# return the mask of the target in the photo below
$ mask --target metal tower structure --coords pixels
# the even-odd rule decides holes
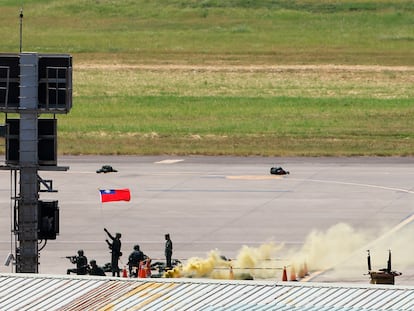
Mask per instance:
[[[38,273],[39,259],[39,246],[42,241],[46,245],[47,240],[54,239],[59,232],[59,209],[57,201],[45,201],[39,200],[39,192],[55,192],[51,180],[43,180],[38,173],[43,170],[65,171],[70,168],[57,166],[57,123],[56,114],[65,114],[69,112],[72,106],[72,59],[70,55],[60,54],[18,53],[20,54],[0,54],[0,112],[4,112],[6,116],[5,136],[6,140],[6,165],[0,167],[4,170],[10,170],[15,185],[12,191],[13,211],[13,226],[12,231],[15,236],[15,256],[16,272],[23,273]],[[39,118],[43,114],[53,114],[53,119]],[[18,118],[9,118],[9,113],[20,116]]]

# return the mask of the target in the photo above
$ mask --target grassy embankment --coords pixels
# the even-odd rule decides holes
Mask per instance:
[[[74,58],[74,101],[72,111],[67,115],[59,115],[59,152],[66,154],[196,154],[288,156],[414,155],[414,87],[414,28],[414,4],[410,1],[305,1],[237,0],[221,1],[166,1],[89,1],[85,0],[39,1],[25,1],[23,46],[25,51],[44,53],[71,53]],[[18,6],[12,1],[0,1],[2,52],[18,52]]]

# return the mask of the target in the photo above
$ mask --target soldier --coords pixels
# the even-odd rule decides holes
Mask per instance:
[[[88,267],[88,269],[89,275],[102,276],[106,276],[106,275],[103,269],[97,265],[96,260],[91,260],[90,263],[90,267]]]
[[[86,256],[84,256],[84,251],[82,250],[78,250],[78,256],[71,256],[66,258],[70,259],[71,263],[76,264],[76,268],[67,270],[67,274],[74,273],[75,273],[78,275],[86,275],[87,273],[88,262]]]
[[[116,233],[114,238],[105,227],[104,228],[104,230],[112,241],[112,243],[108,241],[108,239],[104,240],[107,242],[108,246],[111,251],[111,264],[112,276],[115,276],[115,273],[119,278],[120,276],[120,269],[118,265],[118,262],[121,255],[122,257],[121,246],[121,242],[120,237],[121,239],[121,233]]]
[[[129,273],[130,276],[134,276],[137,277],[139,267],[141,260],[142,262],[145,258],[144,253],[140,250],[140,246],[135,244],[133,252],[129,255],[128,261]],[[133,275],[133,268],[136,268],[136,274]]]
[[[165,234],[165,240],[166,240],[165,244],[165,248],[166,266],[166,270],[170,269],[172,268],[171,257],[172,257],[173,245],[169,234]]]

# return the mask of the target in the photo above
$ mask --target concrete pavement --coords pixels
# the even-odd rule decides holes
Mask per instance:
[[[59,165],[71,167],[67,172],[39,171],[41,178],[52,180],[57,193],[40,193],[43,200],[59,200],[60,212],[60,234],[56,240],[49,241],[40,254],[40,273],[64,274],[71,265],[65,256],[74,255],[78,249],[84,249],[86,256],[102,265],[111,259],[105,240],[104,226],[112,233],[122,232],[122,264],[126,264],[127,256],[132,250],[134,244],[138,243],[143,251],[155,260],[163,260],[164,234],[170,232],[174,245],[174,257],[184,261],[193,256],[206,258],[212,249],[229,258],[236,258],[244,251],[257,259],[265,244],[270,246],[270,251],[280,263],[272,264],[271,276],[279,280],[282,265],[293,261],[294,256],[306,261],[316,271],[332,270],[318,274],[314,281],[334,282],[343,281],[367,283],[366,248],[372,250],[373,269],[384,268],[390,248],[393,254],[393,268],[404,273],[396,279],[398,284],[414,285],[412,235],[412,218],[414,207],[414,158],[289,158],[183,157],[161,156],[134,157],[106,156],[59,157]],[[8,252],[14,249],[11,229],[10,171],[0,171],[0,221],[1,227],[0,258],[6,258]],[[98,188],[130,188],[132,197],[131,202],[100,203]],[[289,176],[270,175],[270,166],[279,165],[291,172]],[[118,173],[97,174],[96,170],[106,164],[112,165]],[[10,267],[0,266],[0,272],[10,272]]]

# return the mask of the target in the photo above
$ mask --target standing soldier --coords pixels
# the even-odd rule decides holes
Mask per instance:
[[[118,262],[121,255],[122,257],[121,246],[121,242],[120,237],[121,239],[121,233],[116,233],[114,238],[105,227],[104,228],[104,230],[112,241],[112,243],[107,240],[108,239],[105,240],[107,243],[111,252],[111,262],[112,276],[115,276],[115,273],[119,278],[120,276],[120,269],[118,265]]]
[[[173,245],[169,234],[165,234],[165,240],[166,240],[165,244],[165,248],[166,266],[166,270],[168,270],[172,268],[171,257],[172,257]]]

